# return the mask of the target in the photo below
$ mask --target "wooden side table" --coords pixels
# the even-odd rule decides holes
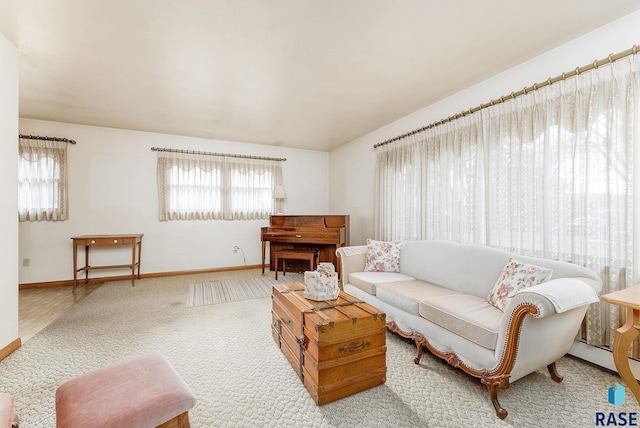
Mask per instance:
[[[640,405],[640,385],[633,374],[629,366],[628,355],[629,348],[632,343],[640,334],[640,284],[635,286],[624,289],[603,295],[601,298],[610,303],[626,308],[627,312],[626,320],[625,324],[616,330],[613,346],[613,356],[614,362],[619,374],[633,394]]]
[[[132,286],[134,286],[134,281],[136,277],[136,266],[137,268],[137,278],[140,279],[141,245],[143,234],[129,234],[125,235],[87,235],[72,237],[73,243],[73,271],[74,281],[73,292],[75,292],[77,285],[77,276],[78,272],[85,272],[85,285],[88,281],[88,275],[90,270],[105,269],[130,269]],[[90,266],[89,259],[90,247],[95,246],[126,246],[131,247],[131,263],[127,264],[95,266]],[[78,269],[77,257],[78,247],[85,246],[85,266]]]

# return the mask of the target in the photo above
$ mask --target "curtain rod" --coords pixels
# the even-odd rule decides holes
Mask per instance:
[[[215,152],[197,151],[186,150],[167,148],[151,147],[151,151],[157,151],[179,153],[192,154],[201,155],[218,156],[229,157],[251,159],[263,160],[280,161],[286,161],[286,158],[282,158],[266,157],[234,154],[219,153]]]
[[[40,140],[55,141],[64,142],[72,144],[76,144],[76,141],[65,138],[52,137],[44,136],[29,135],[19,134],[19,138],[35,140]]]
[[[480,105],[478,106],[420,128],[373,145],[374,149],[387,144],[435,127],[471,114],[488,107],[496,105],[517,97],[550,85],[604,65],[612,63],[627,56],[636,54],[639,51],[637,45],[633,45],[633,47],[616,54],[611,54],[607,57],[599,60],[595,60],[591,63],[580,67],[576,67],[573,71],[565,72],[558,76],[550,78],[543,82],[537,83],[518,91]]]

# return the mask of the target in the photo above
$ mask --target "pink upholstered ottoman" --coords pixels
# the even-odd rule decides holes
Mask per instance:
[[[62,384],[56,391],[56,427],[61,428],[80,427],[84,428],[97,427],[123,427],[150,428],[159,426],[166,427],[189,427],[188,411],[197,403],[194,395],[165,357],[159,354],[149,354],[82,374]]]
[[[0,428],[8,428],[17,427],[18,425],[17,419],[15,413],[15,402],[14,397],[10,394],[4,393],[0,393]]]

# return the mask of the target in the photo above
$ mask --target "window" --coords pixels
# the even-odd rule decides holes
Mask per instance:
[[[19,142],[18,167],[18,180],[19,184],[18,197],[18,216],[20,221],[60,221],[68,219],[67,170],[67,143],[63,142],[21,138]]]
[[[276,160],[253,159],[229,156],[215,156],[204,154],[194,154],[159,151],[158,156],[158,165],[157,172],[160,220],[195,220],[228,219],[239,220],[266,219],[280,208],[279,203],[273,199],[273,188],[282,182],[281,162]]]
[[[447,122],[401,138],[378,148],[377,177],[378,198],[375,238],[383,240],[408,239],[443,239],[481,244],[520,254],[563,260],[586,266],[601,274],[607,291],[622,289],[640,280],[640,216],[638,210],[640,195],[640,140],[640,53],[614,62]],[[606,305],[592,305],[588,312],[585,337],[589,344],[608,345],[612,328],[618,327],[617,308],[609,310]]]

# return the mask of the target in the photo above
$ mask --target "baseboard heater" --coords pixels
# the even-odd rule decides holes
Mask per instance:
[[[617,373],[617,370],[614,363],[612,353],[609,349],[589,345],[580,341],[575,341],[573,346],[569,350],[568,354],[582,359],[599,366]],[[640,361],[629,357],[629,364],[632,372],[636,379],[640,380]]]

